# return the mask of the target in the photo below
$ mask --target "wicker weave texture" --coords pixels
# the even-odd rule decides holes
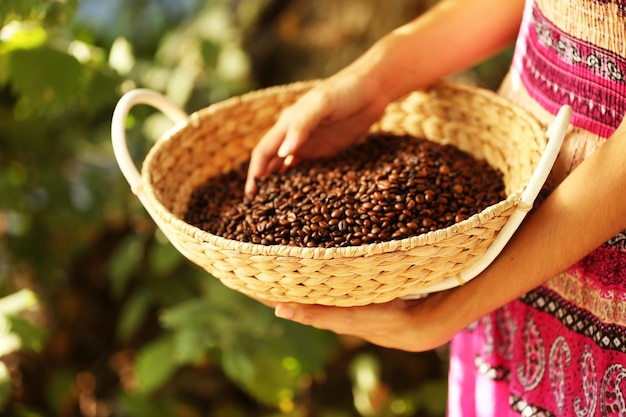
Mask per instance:
[[[384,302],[424,289],[442,280],[459,274],[481,257],[514,210],[546,144],[544,129],[529,114],[491,92],[447,82],[440,83],[426,91],[415,92],[388,106],[385,114],[371,130],[410,134],[440,143],[451,144],[481,159],[485,159],[503,173],[508,198],[463,221],[447,228],[410,238],[382,243],[330,249],[283,246],[264,246],[224,239],[193,227],[182,220],[192,191],[210,177],[229,170],[249,158],[251,150],[285,107],[292,103],[313,84],[306,82],[259,90],[210,106],[191,115],[188,122],[178,125],[165,134],[150,151],[143,164],[141,189],[144,203],[159,226],[181,253],[229,287],[248,295],[269,300],[342,306],[350,306]]]

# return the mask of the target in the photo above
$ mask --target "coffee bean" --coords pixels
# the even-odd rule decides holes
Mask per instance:
[[[332,218],[337,219],[341,217],[344,213],[344,210],[340,209],[342,208],[337,208],[332,211],[330,215],[331,217]]]
[[[450,145],[442,145],[420,138],[378,133],[369,135],[364,142],[332,158],[314,161],[304,161],[281,172],[257,180],[258,193],[252,197],[243,195],[247,163],[209,179],[194,190],[189,201],[185,221],[211,233],[230,239],[264,245],[284,245],[327,248],[359,245],[406,238],[442,228],[464,220],[505,198],[502,174],[485,163]]]
[[[376,185],[379,189],[384,190],[388,190],[391,186],[391,182],[387,180],[382,180],[378,182],[377,183]]]

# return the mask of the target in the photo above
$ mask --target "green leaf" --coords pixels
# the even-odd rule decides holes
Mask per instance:
[[[139,328],[146,318],[151,306],[152,298],[148,292],[139,290],[135,292],[122,306],[117,332],[118,338],[123,341],[127,341],[135,331]]]
[[[149,257],[151,270],[155,273],[161,275],[168,275],[179,265],[186,259],[169,243],[156,243],[150,247],[150,255]]]
[[[258,374],[257,370],[258,362],[256,365],[253,359],[253,353],[247,350],[243,343],[222,351],[221,360],[222,367],[226,373],[231,379],[250,391],[255,392],[257,376]],[[273,398],[269,398],[267,402],[274,403]],[[273,375],[277,374],[275,368],[272,373]]]
[[[118,244],[109,260],[107,265],[112,287],[113,296],[119,297],[124,293],[131,275],[138,267],[144,251],[144,243],[142,238],[137,235],[131,234]]]
[[[283,352],[274,350],[271,344],[258,343],[254,344],[241,339],[240,343],[222,351],[222,367],[229,377],[258,401],[266,405],[277,406],[282,402],[294,400],[299,391],[299,385],[300,379],[303,375],[294,357],[283,356]]]
[[[335,344],[335,337],[328,333],[293,323],[274,322],[263,336],[253,337],[249,334],[242,333],[232,340],[232,345],[222,347],[222,367],[230,378],[261,403],[274,406],[291,400],[299,393],[301,378],[323,369]]]
[[[46,380],[44,396],[46,400],[47,406],[55,411],[55,415],[62,415],[64,409],[73,399],[76,381],[76,372],[67,368],[61,367],[57,368],[51,369],[51,374]]]
[[[176,410],[177,400],[169,396],[155,398],[152,396],[148,396],[141,394],[122,394],[119,399],[119,403],[121,410],[121,415],[127,416],[140,417],[169,416],[176,416],[177,414]]]
[[[82,90],[85,80],[86,73],[80,63],[72,56],[51,48],[43,47],[41,48],[16,50],[12,52],[9,62],[9,77],[12,88],[19,97],[15,112],[17,118],[24,118],[44,113],[51,110],[57,111],[61,108],[67,107],[76,97],[76,92]]]
[[[197,363],[206,357],[209,349],[215,345],[215,340],[209,332],[205,332],[198,328],[187,328],[175,333],[174,338],[175,342],[174,355],[176,362],[180,364],[192,364]]]
[[[96,68],[87,72],[87,80],[85,88],[81,95],[81,107],[91,115],[94,115],[103,110],[108,110],[112,111],[113,105],[119,98],[117,88],[120,83],[120,77],[111,70],[109,70],[105,67],[100,68]]]
[[[138,389],[139,393],[146,394],[150,393],[161,387],[176,371],[178,364],[173,360],[174,352],[174,341],[172,337],[168,336],[164,336],[148,344],[140,351],[136,360],[135,369],[138,382]]]
[[[229,337],[228,333],[235,333],[233,316],[224,311],[217,308],[203,299],[192,299],[164,310],[160,317],[161,324],[167,329],[172,330],[175,340],[175,353],[177,360],[182,363],[193,363],[203,358],[209,350],[219,346],[221,339]]]
[[[213,68],[216,66],[220,50],[220,46],[216,43],[212,41],[204,39],[201,44],[201,49],[202,55],[204,59],[204,63],[207,68]]]
[[[11,24],[4,28],[3,31],[11,31],[10,35],[5,37],[0,45],[0,54],[6,53],[20,49],[30,49],[42,46],[47,41],[47,33],[44,28],[38,25],[30,23],[11,22]]]
[[[203,298],[191,299],[164,310],[161,314],[160,319],[163,326],[170,329],[178,329],[188,327],[203,327],[208,326],[215,321],[217,315],[222,314],[222,318],[230,317],[222,310],[213,305]]]
[[[28,320],[19,317],[11,316],[7,318],[9,319],[11,332],[19,338],[21,342],[21,348],[35,352],[41,351],[47,336],[47,332],[41,327]]]

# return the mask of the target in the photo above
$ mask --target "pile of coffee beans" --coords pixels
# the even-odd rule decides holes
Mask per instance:
[[[425,233],[450,226],[506,198],[501,172],[450,145],[443,145],[419,138],[378,133],[369,135],[368,139],[331,159],[302,162],[283,171],[258,180],[258,193],[253,196],[243,196],[247,164],[212,178],[194,191],[190,199],[185,221],[213,234],[234,240],[265,245],[285,245],[323,248],[353,246],[400,239]]]

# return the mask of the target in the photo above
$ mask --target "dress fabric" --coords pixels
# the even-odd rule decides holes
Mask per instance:
[[[626,231],[618,234],[581,260],[536,289],[474,323],[454,338],[451,344],[448,411],[449,417],[488,416],[626,416]],[[527,0],[511,69],[500,89],[501,94],[526,108],[547,126],[562,104],[570,104],[573,109],[572,125],[546,187],[554,187],[613,133],[626,113],[626,0]]]

